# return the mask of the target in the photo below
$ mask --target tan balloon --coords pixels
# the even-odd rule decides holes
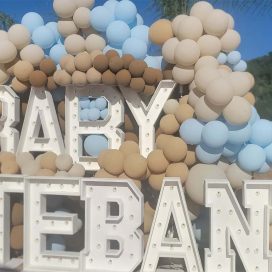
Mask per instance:
[[[90,53],[96,50],[101,50],[101,51],[105,48],[106,44],[106,41],[100,36],[96,34],[92,34],[88,36],[85,42],[86,50]]]
[[[223,111],[223,115],[227,122],[233,125],[242,125],[246,123],[250,120],[251,114],[251,106],[248,102],[247,100],[242,97],[236,96],[234,96],[231,102],[227,105]]]
[[[186,85],[191,83],[193,81],[194,77],[195,74],[194,69],[187,68],[183,68],[176,66],[175,66],[172,71],[173,77],[174,80],[178,83],[182,85]]]
[[[28,61],[35,67],[39,66],[40,63],[43,58],[45,57],[44,52],[38,45],[31,44],[29,45],[28,45],[20,51],[20,56],[22,60]]]
[[[138,144],[133,141],[126,141],[120,146],[119,150],[124,153],[125,157],[131,154],[139,154],[140,152],[140,150]]]
[[[187,144],[179,137],[170,137],[167,144],[163,146],[163,151],[164,155],[168,161],[175,162],[180,162],[186,157],[187,151]]]
[[[254,106],[256,102],[256,99],[253,93],[252,92],[248,92],[247,94],[243,96],[250,104]]]
[[[160,128],[162,132],[169,135],[174,134],[178,131],[179,127],[179,124],[177,120],[176,119],[174,114],[168,114],[164,116],[163,116],[160,121]]]
[[[205,188],[204,184],[206,179],[217,179],[215,180],[220,181],[227,178],[223,170],[218,167],[219,166],[213,165],[198,164],[194,166],[190,170],[187,181],[185,184],[185,187],[188,194],[191,199],[198,204],[203,205],[204,205],[204,188]]]
[[[152,24],[149,30],[149,38],[152,42],[156,44],[161,45],[169,39],[173,37],[173,33],[171,21],[170,21],[166,19],[161,19]]]
[[[234,94],[238,96],[243,96],[247,93],[254,87],[255,81],[254,77],[250,73],[246,72],[232,72],[229,76],[230,81],[234,89]]]
[[[171,136],[166,134],[161,134],[157,137],[156,142],[156,147],[159,149],[163,149],[165,145],[166,146],[167,144],[169,139],[171,139]]]
[[[141,179],[145,176],[147,169],[147,162],[145,158],[139,154],[137,153],[133,153],[135,154],[129,154],[126,158],[124,162],[124,168],[125,174],[134,179]]]
[[[184,163],[173,163],[169,165],[166,171],[166,177],[176,177],[180,178],[182,184],[184,184],[186,181],[188,177],[189,170],[186,164]]]
[[[77,8],[77,6],[74,0],[54,0],[53,4],[53,8],[56,14],[61,18],[67,18],[72,17],[74,13]]]
[[[232,164],[227,168],[226,175],[231,185],[234,189],[237,189],[242,188],[243,182],[245,180],[251,180],[252,178],[252,173],[244,171],[235,163],[233,164]]]
[[[174,114],[177,109],[179,106],[179,102],[175,99],[170,99],[166,101],[164,105],[163,110],[165,114]]]
[[[179,23],[178,28],[178,34],[177,36],[179,40],[190,39],[196,41],[202,36],[203,32],[203,27],[201,21],[197,17],[191,16],[189,16],[183,19],[181,23]]]
[[[198,60],[200,56],[200,49],[198,44],[194,41],[189,39],[185,39],[178,43],[178,44],[175,49],[174,57],[176,64],[177,64],[181,66],[188,67],[194,65]]]
[[[196,72],[200,69],[204,67],[207,67],[217,69],[219,65],[219,64],[216,58],[212,56],[202,56],[197,62],[195,65],[195,70]]]
[[[87,84],[87,78],[86,73],[78,71],[75,71],[72,76],[72,83],[75,85],[79,85],[83,86]]]
[[[0,41],[0,62],[1,64],[5,64],[11,62],[15,59],[17,54],[17,50],[15,46],[11,41],[7,40],[4,40]]]
[[[20,61],[18,62],[17,62],[14,68],[14,74],[17,79],[23,82],[28,81],[29,79],[30,74],[34,71],[34,68],[32,64],[28,61]]]
[[[212,104],[216,106],[225,106],[232,100],[234,93],[234,89],[230,81],[222,77],[220,77],[210,82],[206,90],[206,99]]]
[[[9,80],[10,76],[7,72],[4,66],[5,65],[0,64],[0,84],[4,85],[2,84],[4,84]]]
[[[179,25],[184,19],[188,17],[187,15],[183,14],[179,15],[178,15],[173,19],[172,24],[172,28],[175,36],[177,37],[178,35]]]
[[[87,81],[92,84],[99,84],[101,82],[102,78],[102,74],[99,72],[93,67],[91,68],[87,71]]]
[[[86,72],[90,69],[92,65],[92,61],[90,56],[88,52],[84,51],[85,52],[80,53],[76,56],[74,60],[76,69],[82,72]]]
[[[226,159],[223,158],[219,160],[217,164],[218,168],[219,167],[226,173],[227,170],[230,165]]]
[[[64,45],[66,50],[68,54],[75,55],[76,55],[84,51],[85,49],[85,42],[84,38],[79,35],[75,34],[73,34],[69,36],[65,39]]]
[[[194,113],[194,110],[190,105],[186,104],[183,104],[179,105],[179,106],[175,112],[175,116],[177,120],[180,124],[184,122],[186,120],[193,117]]]
[[[0,30],[0,41],[4,40],[8,40],[8,33],[6,31],[2,30]]]
[[[185,158],[184,162],[188,167],[192,167],[197,161],[196,155],[194,150],[188,150]]]
[[[181,98],[179,100],[179,104],[188,104],[188,96],[189,98],[188,94],[186,95],[181,96]]]
[[[54,81],[59,85],[62,86],[66,86],[72,83],[72,78],[70,74],[69,74],[64,70],[57,70],[54,74],[53,79],[54,77]]]
[[[9,40],[13,43],[18,50],[20,50],[29,44],[30,44],[31,40],[31,35],[28,29],[23,25],[19,24],[14,24],[16,25],[11,26],[8,31],[8,36]]]
[[[179,40],[175,37],[166,41],[163,45],[162,50],[162,54],[164,58],[168,63],[175,64],[175,59],[174,55],[175,49],[179,43]]]
[[[222,51],[226,52],[230,52],[235,50],[235,49],[239,47],[241,40],[240,34],[237,31],[230,29],[222,36],[221,41],[221,43]]]
[[[75,4],[76,2],[77,7],[85,7],[90,9],[94,6],[95,2],[95,0],[75,0]]]
[[[191,90],[190,89],[188,100],[188,104],[192,106],[194,108],[196,104],[200,97],[204,96],[202,95],[205,95],[196,88],[195,88]]]
[[[147,162],[149,170],[154,174],[160,174],[165,172],[169,164],[169,163],[165,157],[162,150],[154,150],[148,155],[147,160]]]
[[[206,89],[210,82],[211,82],[217,78],[220,77],[218,70],[210,67],[203,67],[198,70],[195,75],[195,82],[197,89],[205,94],[206,93]]]
[[[222,10],[218,9],[214,9],[214,10],[210,12],[206,19],[205,19],[203,23],[204,29],[206,33],[214,36],[221,37],[225,34],[228,28],[229,22],[229,18],[227,14]]]
[[[123,166],[124,162],[124,155],[121,151],[112,149],[110,150],[108,150],[104,155],[103,159],[103,163],[105,170],[109,173],[113,175],[120,175],[124,170]]]
[[[79,30],[72,18],[68,18],[66,19],[62,19],[58,21],[58,25],[57,25],[59,33],[64,37],[68,37],[68,36],[73,34],[77,34]]]
[[[221,42],[219,38],[211,35],[203,35],[202,38],[201,36],[197,42],[200,48],[201,56],[210,56],[217,57],[219,54],[221,50]]]
[[[213,6],[209,3],[205,1],[200,1],[196,3],[192,6],[190,13],[191,16],[194,16],[198,18],[203,22],[205,21],[205,20],[210,14],[213,10]]]
[[[162,186],[163,180],[165,177],[165,173],[161,173],[163,174],[151,174],[149,178],[148,179],[149,184],[151,187],[152,188],[157,191],[160,191]]]
[[[85,7],[79,7],[75,12],[73,16],[73,20],[75,24],[78,28],[85,29],[90,27],[90,9]]]
[[[205,96],[203,96],[196,102],[195,109],[195,113],[198,119],[205,122],[208,122],[216,120],[221,114],[222,112],[222,108],[211,104],[205,99]]]

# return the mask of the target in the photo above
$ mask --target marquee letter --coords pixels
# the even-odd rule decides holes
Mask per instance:
[[[185,259],[186,268],[188,272],[202,272],[203,270],[201,263],[199,254],[195,240],[184,194],[180,181],[176,178],[169,178],[165,179],[161,190],[160,195],[147,246],[141,269],[141,272],[156,272],[158,263],[160,257]],[[166,235],[171,215],[173,216],[174,222],[176,227],[178,238],[167,238]]]
[[[143,222],[143,195],[131,181],[124,180],[94,179],[82,179],[82,185],[81,196],[85,202],[85,248],[82,252],[81,259],[82,267],[81,271],[88,272],[94,271],[117,272],[132,272],[140,264],[143,254],[143,235],[142,231],[138,229]]]
[[[244,188],[243,204],[245,208],[248,208],[248,221],[247,221],[230,185],[228,181],[221,182],[207,180],[205,185],[206,197],[206,207],[210,207],[211,221],[210,249],[206,249],[205,256],[205,265],[206,271],[221,272],[235,272],[235,252],[231,248],[230,238],[231,238],[241,259],[246,271],[249,272],[254,271],[267,272],[271,271],[271,257],[269,253],[269,205],[271,205],[272,186],[272,182],[256,180],[244,183]]]

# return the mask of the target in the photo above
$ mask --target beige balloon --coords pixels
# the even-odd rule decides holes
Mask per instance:
[[[198,18],[203,22],[205,21],[205,20],[213,10],[213,6],[209,3],[205,1],[200,1],[196,3],[192,6],[190,13],[191,16],[194,16]]]
[[[219,64],[216,58],[212,56],[202,56],[197,62],[195,65],[195,70],[196,72],[200,69],[204,67],[209,67],[215,69],[217,69],[219,66]]]
[[[54,0],[53,4],[53,8],[56,14],[61,18],[67,18],[72,17],[74,13],[77,8],[77,6],[74,0]]]
[[[219,37],[222,37],[226,32],[228,28],[229,22],[229,18],[227,14],[222,10],[218,9],[215,9],[209,13],[209,16],[207,16],[203,23],[203,26],[206,33],[212,35]]]
[[[38,45],[31,44],[27,46],[20,51],[20,56],[22,60],[28,61],[35,67],[39,66],[40,63],[43,58],[45,57],[43,49],[38,46]]]
[[[88,8],[84,7],[79,7],[75,12],[73,18],[73,20],[75,24],[78,28],[85,29],[90,27],[90,10]]]
[[[67,18],[69,19],[62,19],[58,21],[58,25],[57,25],[59,33],[64,37],[68,37],[70,35],[78,33],[79,30],[72,18]]]
[[[200,48],[201,56],[210,56],[217,57],[219,54],[221,50],[221,42],[219,38],[211,35],[203,35],[202,38],[201,36],[197,42]]]
[[[175,49],[174,57],[176,64],[181,66],[188,67],[189,67],[195,64],[198,60],[200,56],[200,49],[198,43],[190,39],[186,39],[178,43]]]
[[[205,188],[204,184],[206,179],[217,179],[217,182],[218,181],[222,180],[227,178],[223,170],[218,167],[219,166],[213,165],[198,164],[194,166],[193,166],[190,171],[188,176],[187,181],[185,184],[185,188],[187,193],[192,200],[198,204],[203,205],[204,205],[204,188]]]
[[[165,114],[174,114],[177,109],[179,106],[179,102],[175,99],[170,99],[166,101],[164,105],[163,110]]]
[[[190,39],[196,41],[202,36],[203,32],[203,27],[201,21],[197,17],[191,16],[189,16],[185,18],[179,23],[178,27],[178,31],[177,36],[179,40]]]
[[[252,178],[252,173],[244,171],[235,163],[233,164],[232,164],[227,168],[226,175],[231,185],[234,189],[237,189],[242,188],[243,182],[245,180],[251,180]]]
[[[236,31],[232,29],[228,29],[226,33],[222,36],[221,41],[222,51],[226,52],[230,52],[233,51],[239,47],[241,40],[240,34]]]
[[[9,79],[10,77],[6,70],[4,65],[2,64],[0,64],[0,84],[4,85]]]
[[[221,77],[219,77],[212,81],[211,81],[207,87],[206,92],[206,99],[212,104],[216,106],[226,106],[232,100],[234,93],[234,89],[230,81],[225,78]]]
[[[176,37],[178,36],[179,25],[184,19],[188,17],[188,16],[184,14],[179,14],[181,15],[178,15],[174,18],[172,22],[172,26],[173,32]]]
[[[194,109],[197,102],[204,94],[201,92],[196,88],[195,88],[191,90],[190,89],[188,100],[188,104],[192,106]]]
[[[229,18],[228,30],[229,29],[234,29],[235,25],[235,22],[233,17],[231,16],[233,15],[227,14]]]
[[[229,79],[234,89],[234,94],[238,96],[243,96],[253,88],[255,83],[255,79],[254,79],[253,75],[247,72],[231,72],[233,73],[229,74]]]
[[[163,45],[162,50],[162,54],[164,58],[167,62],[172,64],[176,64],[174,54],[176,48],[179,43],[179,40],[175,37],[166,41]]]
[[[4,40],[8,40],[8,33],[6,31],[2,30],[0,30],[0,41]]]
[[[252,107],[247,100],[242,97],[236,96],[234,96],[231,102],[227,105],[223,111],[223,115],[227,122],[233,125],[242,125],[246,123],[250,120]]]
[[[20,50],[22,49],[26,46],[30,44],[31,40],[31,35],[28,29],[23,25],[19,24],[14,24],[16,25],[11,26],[9,30],[8,31],[8,36],[9,40],[13,43],[18,50]]]
[[[222,108],[217,106],[213,105],[206,100],[208,99],[205,99],[205,96],[203,96],[199,98],[195,105],[195,113],[198,119],[204,122],[208,122],[216,120],[221,114],[222,112]]]
[[[191,69],[181,68],[177,66],[175,66],[172,71],[173,77],[174,80],[178,83],[182,85],[185,85],[189,84],[193,81],[195,73],[194,74],[194,69]]]
[[[230,165],[226,159],[223,158],[219,160],[217,164],[218,168],[219,167],[226,173],[227,170]]]
[[[17,50],[15,46],[11,41],[7,40],[4,40],[0,41],[0,62],[1,64],[5,64],[11,62],[15,59],[17,54]]]
[[[67,52],[67,53],[72,55],[76,55],[84,51],[85,51],[85,41],[83,37],[79,35],[75,34],[73,34],[69,36],[65,39],[64,45]]]
[[[95,2],[95,0],[75,0],[75,4],[76,2],[77,7],[85,7],[90,9],[94,6]]]
[[[210,67],[203,67],[198,70],[195,75],[195,82],[197,89],[205,94],[206,93],[206,89],[210,82],[214,80],[219,77],[220,77],[218,70]]]
[[[85,42],[85,46],[87,51],[90,53],[96,50],[101,50],[101,51],[105,48],[106,44],[106,42],[104,38],[96,34],[92,34],[88,36]]]

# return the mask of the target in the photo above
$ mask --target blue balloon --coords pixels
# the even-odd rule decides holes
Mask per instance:
[[[50,251],[65,251],[66,249],[65,241],[63,237],[60,235],[47,235],[47,242],[46,249]]]
[[[105,2],[103,6],[109,10],[114,18],[115,18],[115,12],[116,6],[118,3],[118,1],[116,0],[109,0]]]
[[[265,149],[266,155],[266,161],[270,164],[272,164],[272,144],[268,145]]]
[[[132,23],[135,19],[137,14],[137,9],[134,3],[128,0],[122,0],[116,5],[115,12],[115,17],[117,20],[121,20],[127,23],[128,24]]]
[[[86,108],[85,108],[81,110],[80,113],[80,120],[83,121],[88,121],[89,120],[88,117],[89,110]]]
[[[91,100],[89,106],[90,110],[91,108],[95,108],[96,107],[95,102],[95,100]]]
[[[217,60],[219,63],[219,64],[223,64],[222,65],[226,63],[227,61],[227,55],[224,53],[222,52],[218,55]]]
[[[184,121],[180,127],[179,132],[180,136],[187,144],[194,145],[200,144],[201,140],[201,136],[204,125],[199,121],[196,119],[186,119],[188,120]]]
[[[130,54],[135,57],[134,58],[143,60],[144,59],[145,59],[147,52],[147,47],[146,43],[141,40],[134,38],[128,38],[124,43],[122,48],[123,54]]]
[[[243,72],[247,70],[247,63],[243,60],[242,59],[239,63],[233,66],[233,71],[236,71]]]
[[[105,32],[109,24],[113,21],[114,21],[114,17],[113,15],[106,7],[102,6],[97,6],[91,11],[90,18],[90,22],[93,28],[98,31]]]
[[[80,108],[83,109],[88,109],[90,104],[90,102],[89,97],[80,97],[79,102]]]
[[[258,145],[262,147],[265,147],[272,143],[272,124],[270,121],[263,119],[261,119],[257,121],[252,125],[252,130],[250,140],[249,138],[250,143]]]
[[[270,171],[271,169],[270,165],[266,162],[265,162],[262,167],[258,170],[258,173],[266,173]]]
[[[162,70],[166,67],[166,63],[163,58],[162,56],[147,56],[144,60],[146,63],[148,67],[152,67],[153,68]]]
[[[201,145],[197,145],[195,152],[196,152],[196,157],[199,158],[197,159],[203,163],[210,164],[212,164],[218,161],[222,154],[223,150],[222,146],[221,148],[211,148],[207,146],[203,143],[199,144]]]
[[[212,122],[208,122],[204,127],[202,131],[202,140],[205,145],[212,148],[218,148],[223,147],[226,143],[228,139],[228,129],[226,125],[222,122],[218,121],[210,121]]]
[[[87,111],[89,111],[88,114],[88,119],[91,121],[97,121],[100,117],[100,113],[99,109],[95,108],[92,108]]]
[[[125,22],[118,20],[120,21],[115,21],[111,22],[107,28],[106,33],[106,35],[109,45],[115,47],[122,48],[123,43],[131,36],[131,32],[129,27]]]
[[[249,123],[244,125],[239,126],[235,126],[227,123],[228,131],[229,129],[228,136],[228,143],[236,145],[240,145],[247,142],[250,138],[251,134],[251,126]]]
[[[50,22],[45,25],[45,26],[51,30],[54,34],[55,40],[55,42],[58,42],[60,40],[61,36],[58,30],[57,23],[55,22]]]
[[[251,119],[250,117],[249,124],[252,125],[257,121],[260,120],[260,117],[258,113],[257,112],[256,108],[252,106]]]
[[[108,149],[108,141],[106,137],[102,135],[90,135],[85,139],[84,144],[84,148],[87,154],[91,156],[97,157],[101,151]]]
[[[240,52],[237,51],[233,51],[229,53],[227,57],[227,60],[229,64],[235,65],[239,63],[241,59],[241,55]]]
[[[241,150],[242,149],[242,145],[238,145],[227,143],[224,147],[222,155],[223,156],[227,158],[236,156]]]
[[[100,110],[100,111],[105,109],[107,106],[107,101],[104,97],[100,97],[95,100],[95,104],[96,108]]]
[[[131,29],[131,37],[136,38],[143,41],[147,44],[148,48],[150,46],[149,35],[149,27],[144,25],[138,25],[140,26],[136,26]]]
[[[239,152],[238,157],[238,162],[240,167],[245,171],[253,172],[257,171],[262,167],[266,160],[266,155],[265,150],[261,147],[257,145],[253,144],[248,144]]]
[[[60,62],[63,56],[67,55],[67,52],[64,46],[65,45],[59,44],[57,44],[53,46],[50,50],[50,51],[49,55],[51,59],[56,63],[54,64],[60,64]]]
[[[138,25],[143,25],[144,23],[144,21],[142,17],[138,12],[136,16],[137,24]]]
[[[110,50],[114,50],[117,51],[120,57],[124,54],[123,53],[121,49],[115,48],[108,45],[103,49],[103,52],[104,54]]]
[[[29,12],[24,15],[21,21],[21,24],[25,26],[30,32],[32,34],[35,29],[39,27],[44,25],[44,21],[42,17],[37,13],[33,12]]]
[[[101,111],[100,112],[100,116],[102,120],[105,120],[108,115],[108,109],[107,108]]]
[[[32,38],[33,43],[39,46],[44,49],[47,49],[52,47],[55,43],[55,39],[54,32],[49,28],[45,26],[40,26],[33,31]]]

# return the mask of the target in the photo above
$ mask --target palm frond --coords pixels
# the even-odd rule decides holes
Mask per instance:
[[[0,12],[0,29],[7,31],[14,23],[15,25],[15,21],[8,15],[2,12]]]

